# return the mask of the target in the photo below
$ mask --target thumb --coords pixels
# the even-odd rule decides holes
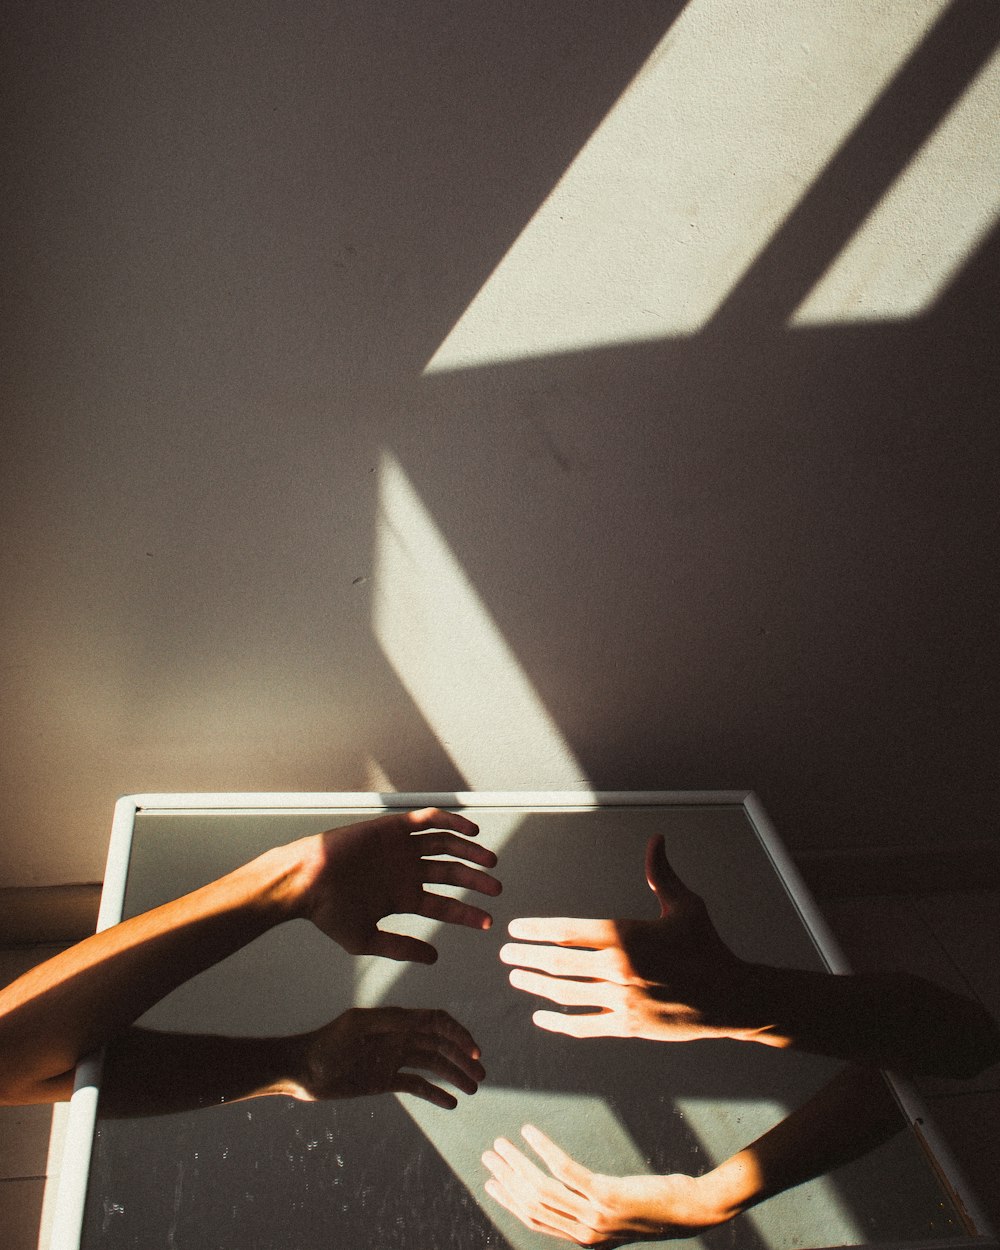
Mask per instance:
[[[649,839],[646,850],[645,863],[645,871],[647,882],[660,904],[661,916],[666,914],[672,905],[682,896],[688,892],[687,888],[671,867],[665,855],[665,843],[663,835],[657,835]]]

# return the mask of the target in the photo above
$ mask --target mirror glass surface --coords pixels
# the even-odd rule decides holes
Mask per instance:
[[[835,1061],[731,1041],[676,1044],[560,1037],[535,1028],[530,1016],[539,1001],[511,988],[497,954],[513,916],[655,917],[659,911],[643,875],[644,848],[650,834],[664,832],[670,861],[683,879],[704,896],[721,936],[745,959],[813,969],[826,966],[742,804],[572,809],[466,808],[486,843],[499,851],[504,893],[489,905],[495,925],[486,933],[397,918],[383,926],[430,936],[441,956],[431,967],[349,956],[304,921],[278,927],[169,995],[139,1022],[150,1029],[241,1037],[283,1036],[317,1028],[352,1006],[443,1007],[470,1030],[482,1047],[487,1082],[451,1112],[406,1095],[310,1103],[273,1096],[183,1110],[98,1106],[81,1245],[87,1250],[196,1250],[316,1250],[333,1246],[460,1250],[560,1245],[527,1230],[484,1194],[481,1155],[499,1134],[518,1142],[522,1123],[535,1123],[590,1169],[611,1173],[704,1172],[765,1132],[819,1089],[842,1066]],[[775,1197],[735,1220],[687,1242],[697,1247],[779,1250],[892,1242],[919,1246],[964,1237],[962,1225],[915,1137],[906,1129],[868,1155]],[[128,917],[191,890],[275,845],[379,813],[376,809],[308,812],[140,812],[136,815],[124,910]],[[102,1085],[110,1090],[119,1056],[107,1054]],[[129,1073],[126,1083],[141,1089],[143,1074]]]

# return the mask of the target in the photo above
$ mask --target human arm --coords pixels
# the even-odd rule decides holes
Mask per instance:
[[[531,1230],[582,1245],[607,1247],[640,1240],[688,1237],[728,1221],[767,1198],[861,1156],[902,1129],[902,1119],[880,1073],[873,1068],[852,1066],[845,1069],[813,1098],[751,1144],[697,1178],[686,1174],[617,1176],[593,1172],[576,1161],[531,1124],[521,1130],[525,1140],[545,1166],[541,1166],[506,1138],[499,1138],[481,1159],[490,1173],[485,1190]]]
[[[285,1037],[238,1037],[161,1032],[131,1027],[111,1044],[101,1088],[101,1115],[117,1118],[166,1114],[270,1095],[286,1095],[305,1102],[349,1098],[392,1092],[412,1094],[445,1109],[453,1109],[459,1100],[436,1082],[446,1082],[470,1096],[484,1077],[479,1047],[467,1030],[444,1011],[383,1007],[349,1009],[319,1029]]]
[[[703,899],[686,887],[668,865],[662,838],[653,838],[647,848],[646,876],[662,912],[657,920],[581,920],[570,918],[530,918],[511,921],[509,932],[520,941],[503,946],[499,958],[513,966],[511,985],[585,1014],[537,1011],[533,1018],[539,1027],[577,1037],[614,1036],[676,1041],[724,1038],[803,1050],[910,1072],[969,1078],[1000,1059],[1000,1032],[980,1004],[918,977],[902,973],[831,975],[825,972],[765,966],[739,959],[716,932]]]
[[[486,911],[427,889],[431,885],[458,886],[494,896],[501,886],[486,870],[497,863],[493,852],[469,840],[477,831],[476,825],[457,814],[428,809],[417,812],[393,814],[317,834],[271,850],[201,888],[90,937],[24,974],[0,993],[0,1103],[50,1102],[70,1096],[73,1068],[80,1058],[115,1036],[176,987],[285,920],[305,917],[352,954],[371,953],[395,959],[432,963],[437,954],[430,944],[379,929],[378,922],[389,914],[407,912],[481,929],[491,924]]]

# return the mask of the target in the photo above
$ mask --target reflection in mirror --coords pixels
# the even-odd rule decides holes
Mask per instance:
[[[565,1154],[591,1177],[657,1178],[662,1202],[665,1178],[695,1178],[704,1206],[621,1235],[754,1250],[962,1239],[966,1229],[879,1074],[816,1055],[724,1039],[668,1046],[617,1037],[572,1037],[536,1027],[531,1017],[538,1000],[510,987],[510,967],[498,957],[511,920],[527,916],[655,919],[658,908],[642,874],[649,835],[664,834],[677,876],[707,900],[718,937],[744,962],[822,973],[823,961],[741,805],[525,812],[503,851],[504,895],[489,902],[495,925],[488,931],[393,917],[390,927],[434,943],[441,957],[434,966],[350,957],[306,923],[283,924],[172,992],[108,1053],[81,1243],[87,1248],[194,1244],[276,1246],[523,1247],[544,1245],[529,1183],[514,1183],[509,1168],[552,1186]],[[359,818],[357,811],[273,814],[140,813],[136,818],[126,905],[128,915],[190,890],[270,846]],[[509,811],[471,810],[487,846],[511,829]],[[420,1084],[399,1095],[362,1096],[398,1085],[400,1067]],[[326,1080],[303,1076],[310,1047]],[[381,965],[394,972],[377,987],[370,970]],[[526,1123],[543,1135],[521,1136]],[[559,1220],[579,1216],[579,1202]]]

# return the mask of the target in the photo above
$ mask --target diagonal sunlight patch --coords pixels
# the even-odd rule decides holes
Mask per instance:
[[[585,774],[395,457],[383,452],[380,469],[372,627],[381,649],[471,790],[587,789]],[[491,744],[485,766],[483,743]]]
[[[427,374],[617,344],[693,334],[707,324],[895,73],[947,6],[947,0],[917,5],[873,6],[866,0],[834,5],[757,5],[733,0],[691,0],[424,368]]]
[[[519,1134],[522,1124],[534,1123],[577,1158],[589,1159],[597,1142],[626,1174],[648,1172],[648,1166],[628,1132],[605,1100],[596,1096],[484,1086],[475,1094],[475,1115],[468,1115],[464,1107],[443,1117],[440,1111],[414,1096],[396,1096],[448,1165],[499,1228],[512,1250],[539,1250],[540,1236],[517,1221],[483,1192],[487,1174],[480,1157],[498,1136],[505,1136],[530,1157],[534,1156]],[[485,1135],[483,1125],[490,1125]]]
[[[470,789],[489,790],[563,789],[586,792],[589,783],[582,769],[395,457],[383,452],[380,468],[373,603],[373,631],[385,656]],[[375,958],[359,960],[355,984],[355,1004],[365,1006],[380,1003],[407,966]],[[392,929],[432,941],[439,924],[421,917],[393,917]],[[514,814],[498,829],[500,814],[495,819],[490,844],[497,853],[516,831],[521,819]],[[487,766],[481,744],[491,743]]]
[[[1000,139],[996,123],[1000,115],[1000,51],[991,58],[963,94],[790,319],[793,326],[876,321],[918,316],[929,308],[1000,217]]]

